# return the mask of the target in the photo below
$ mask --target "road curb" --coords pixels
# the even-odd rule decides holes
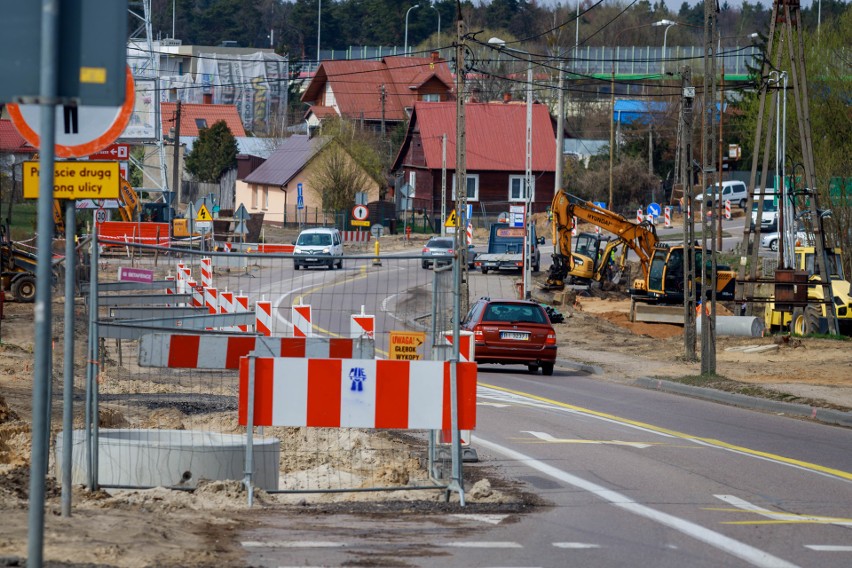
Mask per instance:
[[[561,367],[566,367],[575,370],[585,372],[591,374],[605,374],[602,368],[598,366],[587,364],[579,363],[563,359],[556,358],[557,365]]]
[[[846,412],[800,404],[783,402],[689,385],[666,380],[643,377],[635,380],[633,384],[643,388],[684,395],[746,408],[768,411],[807,418],[828,424],[852,427],[852,412]]]

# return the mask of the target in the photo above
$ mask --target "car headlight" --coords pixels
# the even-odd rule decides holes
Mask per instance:
[[[330,248],[328,247],[326,247],[322,249],[322,253],[325,254],[329,254],[330,252]]]

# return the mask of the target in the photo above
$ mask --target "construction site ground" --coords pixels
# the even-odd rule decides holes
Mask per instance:
[[[255,508],[247,510],[245,492],[240,482],[212,482],[191,493],[159,489],[113,493],[75,488],[73,517],[61,517],[59,481],[48,477],[44,557],[48,566],[239,566],[242,552],[233,536],[239,529],[261,525],[265,515],[299,515],[323,506],[369,514],[381,500],[383,511],[403,503],[401,511],[417,511],[447,507],[440,492],[394,492],[321,495],[272,496],[259,492]],[[582,293],[556,308],[566,317],[564,323],[556,324],[561,367],[556,373],[576,372],[578,365],[596,369],[596,379],[632,384],[640,377],[680,380],[686,377],[703,386],[852,412],[852,341],[772,336],[757,338],[717,338],[717,376],[698,379],[701,363],[685,361],[681,326],[665,324],[633,323],[628,320],[630,300],[620,292],[598,292],[586,297]],[[33,360],[33,304],[6,303],[0,330],[0,565],[12,565],[27,555],[29,470]],[[535,497],[525,493],[513,480],[502,479],[484,463],[465,468],[470,510],[519,510],[536,504]],[[410,250],[419,254],[419,240],[405,246],[397,237],[382,238],[385,250]],[[417,460],[387,466],[398,474],[419,476]],[[61,407],[57,401],[53,406],[52,437],[61,426]],[[538,301],[553,303],[554,295],[536,291]],[[78,345],[85,344],[85,326],[78,326]],[[768,346],[765,351],[744,352],[745,346]],[[53,331],[61,345],[62,324]],[[546,276],[544,271],[535,277],[538,286]],[[82,357],[78,357],[78,373],[83,373]],[[61,302],[53,307],[61,314]]]

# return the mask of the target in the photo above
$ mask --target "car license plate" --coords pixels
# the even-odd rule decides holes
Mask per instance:
[[[528,341],[529,339],[529,333],[521,332],[501,331],[500,334],[501,339]]]

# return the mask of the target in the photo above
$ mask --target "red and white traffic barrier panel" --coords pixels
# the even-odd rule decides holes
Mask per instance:
[[[345,242],[369,242],[371,238],[371,231],[352,231],[341,231],[341,239]]]
[[[468,244],[472,243],[473,235],[473,227],[471,222],[468,222],[466,229],[467,238],[467,242]]]
[[[460,361],[467,362],[471,362],[475,361],[475,342],[473,338],[473,333],[468,331],[460,330],[459,353]],[[452,331],[444,331],[444,339],[448,345],[454,345],[454,335]]]
[[[725,200],[725,211],[724,215],[726,220],[730,220],[732,215],[731,210],[731,204],[730,200]]]
[[[637,214],[636,219],[637,223],[641,223],[644,219],[643,209],[639,208],[641,209],[637,209]]]
[[[253,411],[252,424],[256,426],[285,426],[342,428],[451,429],[450,363],[443,361],[402,361],[398,360],[257,358],[255,362]],[[458,428],[474,430],[476,421],[476,363],[457,363],[457,378]],[[244,426],[248,424],[249,358],[242,358],[240,366],[239,423]]]
[[[664,208],[664,226],[667,228],[671,227],[671,208],[667,206],[667,207]]]
[[[201,265],[200,269],[201,275],[201,283],[203,287],[208,288],[213,287],[213,280],[212,259],[209,257],[203,257],[201,260]]]
[[[271,302],[262,300],[255,302],[255,308],[256,318],[255,329],[256,333],[268,337],[272,335],[272,327]]]
[[[192,300],[191,305],[196,308],[200,308],[204,307],[204,291],[203,287],[198,285],[198,284],[195,280],[191,280],[187,282],[192,295]]]
[[[364,306],[361,306],[361,314],[352,314],[350,317],[350,338],[357,338],[366,337],[370,339],[374,339],[375,333],[375,315],[368,315],[364,313]]]
[[[578,228],[577,227],[578,223],[578,219],[575,215],[573,218],[573,223],[571,231],[572,235],[573,236],[577,236],[578,232]]]
[[[293,338],[188,334],[184,335],[163,333],[153,333],[141,336],[139,351],[139,365],[144,367],[218,369],[239,369],[239,359],[253,351],[267,357],[335,359],[372,358],[376,352],[373,342],[356,341],[351,338]]]
[[[243,295],[241,290],[234,298],[234,305],[235,313],[244,313],[249,311],[249,300],[248,296]],[[249,331],[249,325],[241,325],[236,327],[240,331],[245,332]]]
[[[312,314],[311,305],[293,305],[291,308],[291,319],[293,326],[293,337],[312,337],[313,333],[312,324]]]
[[[174,283],[176,279],[176,277],[170,274],[168,274],[165,278],[166,281],[172,282],[172,284],[167,285],[166,292],[166,294],[175,294],[175,285]]]
[[[234,296],[233,292],[224,291],[219,293],[219,314],[231,314],[235,313],[234,302]],[[221,329],[229,331],[235,331],[237,330],[236,326],[226,326]]]
[[[210,314],[214,314],[218,313],[218,292],[216,288],[208,287],[204,287],[204,298],[205,306]]]

